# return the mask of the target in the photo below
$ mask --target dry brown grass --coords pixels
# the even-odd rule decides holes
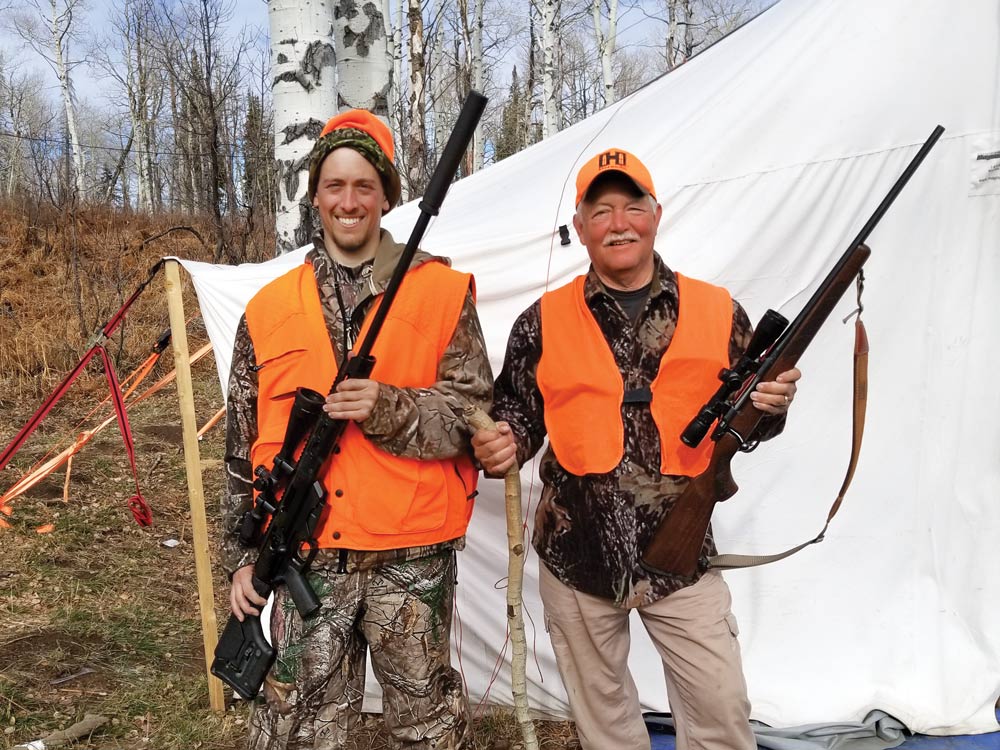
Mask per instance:
[[[96,207],[61,213],[50,207],[38,207],[0,203],[0,407],[5,398],[37,395],[54,384],[76,364],[90,338],[148,276],[151,267],[164,255],[210,261],[216,244],[210,222],[200,217],[164,214],[149,216]],[[107,348],[118,358],[119,369],[127,370],[143,359],[158,336],[168,326],[160,276],[154,280],[151,290],[140,297]],[[271,256],[271,245],[262,236],[254,246],[231,227],[229,240],[240,245],[240,257],[257,261]]]
[[[237,748],[246,734],[247,706],[241,702],[220,716],[209,711],[176,393],[172,385],[129,412],[136,441],[139,479],[155,520],[151,529],[138,528],[124,505],[134,489],[116,426],[111,425],[73,461],[69,502],[63,503],[63,470],[12,503],[11,529],[0,530],[0,750],[39,738],[97,712],[110,722],[76,747],[169,750]],[[48,391],[76,363],[85,346],[72,301],[72,270],[64,256],[68,235],[55,216],[38,218],[0,205],[0,448],[10,439]],[[142,248],[142,240],[183,222],[202,232],[207,226],[173,217],[154,220],[94,213],[79,217],[81,260],[89,270],[84,295],[86,321],[95,328],[145,276],[147,269],[164,253],[205,259],[208,252],[186,231]],[[0,492],[49,449],[70,436],[79,418],[103,397],[105,388],[96,365],[55,409],[0,478]],[[142,359],[167,320],[160,279],[136,306],[121,338],[120,374]],[[201,444],[210,533],[217,535],[217,501],[222,488],[223,429],[210,430]],[[489,710],[476,724],[476,750],[513,750],[521,746],[512,716],[505,710]],[[211,358],[195,366],[196,408],[202,423],[222,405]],[[540,746],[551,749],[577,747],[570,724],[550,721],[539,725]],[[377,717],[367,717],[354,739],[354,749],[389,747]],[[216,568],[215,598],[221,626],[228,587]],[[192,350],[204,339],[194,324],[189,329]],[[173,367],[169,350],[152,379]],[[49,523],[55,530],[41,536],[35,529]],[[190,294],[185,302],[189,313],[197,309]],[[168,538],[181,541],[178,547],[163,546]]]

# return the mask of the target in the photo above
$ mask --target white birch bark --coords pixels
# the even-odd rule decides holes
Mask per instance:
[[[137,182],[136,210],[143,213],[150,213],[152,209],[150,184],[151,174],[148,151],[150,147],[145,126],[145,92],[141,83],[142,75],[139,53],[140,48],[138,19],[130,12],[135,4],[126,2],[124,13],[125,32],[122,36],[123,52],[123,61],[125,65],[124,81],[129,107],[129,116],[135,149],[134,158]]]
[[[483,83],[483,54],[482,45],[484,0],[473,0],[472,11],[470,16],[469,0],[459,0],[459,11],[464,52],[464,68],[461,79],[464,84],[457,87],[460,97],[467,93],[466,88],[482,93]],[[480,120],[475,130],[468,158],[469,172],[475,172],[481,168],[483,159],[483,124]],[[456,68],[459,63],[456,58]]]
[[[41,0],[26,0],[10,10],[5,10],[3,20],[9,23],[12,30],[19,36],[53,69],[60,87],[60,99],[65,112],[69,150],[68,168],[69,190],[82,201],[87,198],[85,187],[84,158],[77,126],[71,71],[76,62],[70,61],[68,48],[70,39],[75,32],[74,13],[83,9],[80,0],[49,0],[43,4]]]
[[[422,194],[428,177],[426,161],[425,85],[426,79],[424,52],[424,29],[421,4],[420,0],[407,0],[407,13],[409,41],[409,60],[410,88],[408,102],[408,127],[406,148],[407,160],[407,179],[410,195]]]
[[[524,113],[521,122],[523,128],[519,142],[519,149],[525,148],[530,144],[535,132],[533,125],[537,63],[536,53],[538,45],[535,23],[536,13],[532,2],[529,6],[529,26],[528,57],[525,80],[524,105]]]
[[[560,89],[556,51],[558,39],[561,0],[535,0],[538,8],[541,28],[541,78],[542,82],[543,108],[542,137],[547,138],[559,131],[561,127]]]
[[[147,34],[150,28],[143,17],[136,30],[135,63],[135,98],[132,115],[136,143],[135,164],[137,179],[137,206],[139,211],[151,213],[159,208],[160,198],[155,188],[154,181],[155,161],[154,120],[160,111],[162,100],[162,90],[157,93],[152,68],[152,62],[148,52],[149,47]]]
[[[448,78],[448,55],[445,49],[445,24],[439,21],[427,46],[425,90],[429,90],[429,111],[427,115],[434,137],[434,154],[440,156],[443,151],[449,131],[441,110],[446,106]],[[428,164],[428,170],[432,165]]]
[[[270,40],[273,75],[272,90],[274,104],[275,156],[279,178],[279,198],[276,216],[277,255],[307,244],[313,231],[313,215],[307,196],[309,154],[326,121],[337,112],[336,61],[335,49],[329,35],[333,22],[333,0],[312,0],[307,4],[294,0],[268,0]]]
[[[667,37],[665,44],[665,53],[667,70],[671,70],[681,64],[688,58],[692,46],[693,28],[691,21],[691,0],[666,0],[668,23]]]
[[[386,52],[391,72],[387,95],[388,115],[389,126],[398,139],[403,131],[402,114],[403,110],[402,97],[402,0],[381,0],[382,9],[386,39]],[[393,16],[397,19],[393,23]]]
[[[473,90],[483,94],[484,76],[483,43],[484,9],[484,0],[474,0],[474,11],[471,56],[471,74]],[[475,130],[472,152],[472,172],[482,169],[484,150],[483,123],[481,119]]]
[[[18,91],[14,84],[15,78],[13,72],[7,73],[8,64],[0,51],[0,79],[0,105],[2,109],[0,116],[0,124],[10,128],[15,138],[2,139],[5,153],[4,160],[7,172],[3,194],[7,197],[13,197],[15,185],[20,172],[22,142],[21,136],[20,110],[24,95],[24,91]]]
[[[65,111],[67,128],[72,155],[74,191],[79,200],[86,201],[87,197],[85,178],[85,162],[76,121],[75,104],[68,59],[68,38],[71,30],[76,2],[69,2],[60,9],[58,0],[50,0],[51,15],[50,20],[53,59],[60,88],[61,97]]]
[[[605,31],[601,12],[603,0],[592,0],[591,6],[595,40],[601,63],[604,102],[606,106],[616,101],[612,60],[616,45],[618,0],[609,0],[607,26],[607,30]]]
[[[111,18],[111,34],[104,47],[117,53],[98,52],[97,61],[119,85],[127,101],[132,139],[132,155],[137,181],[136,211],[150,213],[159,207],[159,200],[154,198],[153,121],[159,110],[163,92],[155,92],[151,42],[152,20],[152,7],[149,0],[124,0],[121,6],[114,8]]]
[[[388,122],[389,109],[388,102],[392,72],[389,55],[389,40],[385,28],[385,16],[381,7],[372,2],[360,2],[356,0],[340,0],[334,7],[334,43],[336,62],[339,111],[356,108],[369,110]]]

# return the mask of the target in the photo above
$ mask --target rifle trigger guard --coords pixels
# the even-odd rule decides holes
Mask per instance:
[[[728,422],[723,426],[717,427],[715,432],[712,436],[713,441],[718,441],[723,435],[728,434],[735,438],[740,445],[739,451],[748,452],[756,448],[759,441],[753,441],[752,447],[747,448],[750,444],[743,436],[730,426]]]

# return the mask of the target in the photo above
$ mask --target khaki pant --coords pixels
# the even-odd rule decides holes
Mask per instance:
[[[749,703],[729,590],[719,573],[706,573],[699,582],[637,611],[663,662],[669,702],[676,726],[678,750],[749,750],[757,748],[749,724]],[[575,591],[558,581],[545,565],[540,563],[539,582],[546,623],[583,750],[649,750],[651,741],[642,719],[637,690],[627,665],[630,644],[629,611],[614,606],[610,601]]]

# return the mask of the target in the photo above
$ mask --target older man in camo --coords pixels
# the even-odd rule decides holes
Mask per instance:
[[[752,329],[744,309],[723,289],[674,273],[653,250],[661,215],[651,175],[638,158],[622,149],[608,149],[591,158],[578,173],[575,228],[591,259],[590,272],[544,295],[516,319],[496,387],[493,414],[499,429],[478,431],[473,439],[477,458],[490,474],[501,475],[515,460],[522,465],[550,439],[539,466],[544,489],[536,511],[533,544],[540,558],[539,583],[547,627],[584,750],[649,750],[650,740],[642,719],[636,687],[628,669],[630,611],[636,610],[662,658],[679,750],[751,750],[756,747],[749,725],[749,705],[728,589],[718,572],[706,571],[708,557],[716,552],[710,530],[703,543],[700,570],[694,581],[650,572],[640,566],[640,555],[677,497],[707,463],[711,440],[695,451],[682,445],[679,438],[684,426],[717,387],[716,372],[736,361],[748,345]],[[765,414],[759,440],[778,434],[801,373],[795,368],[758,387],[751,398]]]
[[[322,477],[329,499],[316,533],[320,549],[307,577],[323,603],[319,615],[303,622],[283,585],[277,588],[270,633],[279,655],[264,685],[265,703],[254,708],[248,745],[255,750],[343,748],[358,719],[364,691],[366,651],[383,690],[384,721],[394,748],[463,748],[471,746],[469,709],[459,674],[450,665],[450,627],[457,558],[472,509],[477,473],[470,458],[469,437],[462,415],[466,404],[489,407],[492,378],[474,302],[472,278],[448,268],[447,260],[417,253],[373,351],[378,361],[370,379],[346,379],[326,401],[327,414],[351,422]],[[223,502],[224,558],[232,577],[231,607],[239,619],[266,604],[250,584],[256,551],[239,546],[238,521],[253,501],[252,468],[270,464],[279,449],[295,389],[303,386],[326,393],[338,368],[362,334],[364,321],[384,289],[403,248],[380,225],[381,217],[399,201],[400,187],[390,130],[369,112],[353,110],[330,119],[311,154],[308,191],[323,223],[304,264],[263,288],[248,305],[237,332],[229,384],[226,457],[228,488]]]

